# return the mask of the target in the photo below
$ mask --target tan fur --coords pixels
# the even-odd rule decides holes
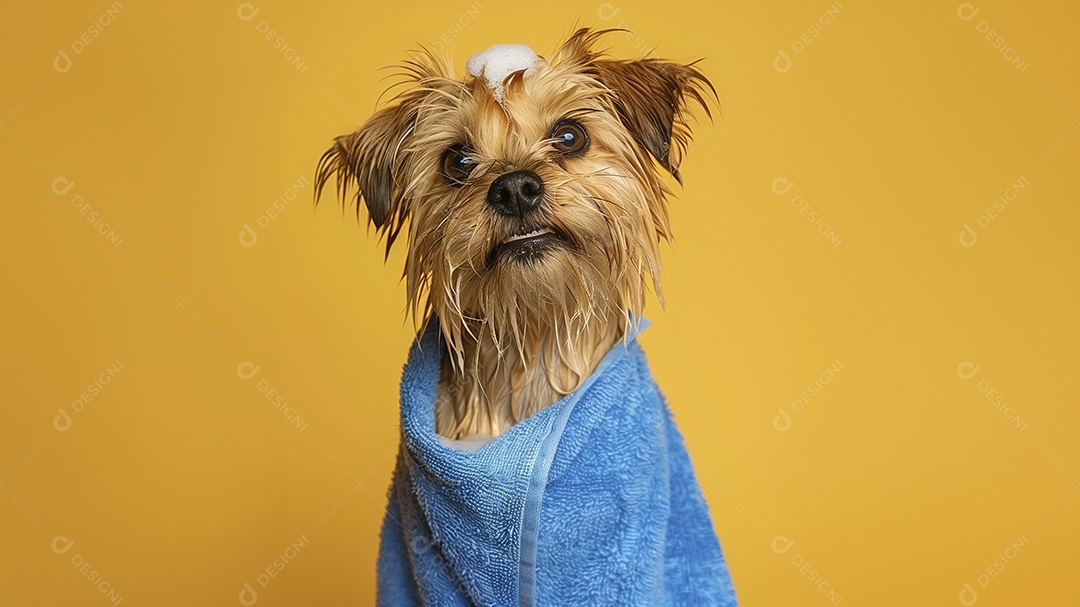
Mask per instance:
[[[316,198],[332,176],[344,201],[355,179],[372,221],[387,240],[387,251],[404,228],[409,248],[404,269],[410,312],[419,325],[437,317],[446,345],[436,413],[438,433],[451,438],[498,434],[575,390],[642,312],[650,285],[660,297],[660,242],[671,238],[665,197],[669,192],[657,170],[657,163],[678,179],[678,164],[689,138],[686,109],[688,99],[705,106],[703,94],[712,87],[695,67],[656,59],[622,61],[606,58],[594,49],[603,32],[579,30],[549,58],[550,65],[525,78],[519,72],[508,77],[506,101],[500,106],[483,83],[469,76],[459,81],[448,62],[427,51],[418,52],[404,65],[407,89],[357,131],[339,138],[318,165]],[[514,170],[532,170],[543,180],[545,195],[537,216],[526,221],[493,213],[485,198],[496,177]],[[489,255],[506,237],[540,227],[551,228],[565,239],[565,244],[531,263],[500,261],[488,267]],[[589,134],[589,148],[579,156],[564,156],[553,147],[549,134],[555,122],[569,117],[581,123]],[[468,144],[478,164],[462,187],[451,187],[440,173],[442,154],[453,144]]]

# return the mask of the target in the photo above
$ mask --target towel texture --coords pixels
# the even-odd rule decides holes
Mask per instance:
[[[378,569],[378,606],[592,606],[607,605],[736,606],[733,586],[690,460],[664,400],[650,374],[644,353],[634,338],[615,345],[580,389],[472,452],[445,446],[435,432],[434,401],[440,372],[442,344],[437,322],[431,322],[410,352],[401,383],[402,440],[382,530]]]

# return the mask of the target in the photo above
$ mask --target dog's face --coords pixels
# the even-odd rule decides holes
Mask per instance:
[[[670,235],[661,169],[679,178],[678,163],[689,137],[686,107],[691,99],[707,109],[702,96],[712,87],[695,67],[653,59],[626,61],[606,59],[592,49],[602,32],[580,30],[550,58],[492,84],[484,76],[456,79],[451,65],[429,53],[418,54],[404,66],[411,86],[354,132],[338,138],[319,164],[316,192],[333,176],[343,201],[354,178],[375,226],[387,238],[387,252],[406,225],[408,248],[405,274],[411,310],[419,318],[435,312],[452,349],[461,355],[463,335],[486,332],[497,344],[520,347],[528,333],[552,329],[565,339],[590,322],[628,319],[642,311],[650,280],[659,294],[659,243]]]

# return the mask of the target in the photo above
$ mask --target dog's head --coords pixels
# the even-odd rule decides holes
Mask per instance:
[[[498,344],[519,347],[526,333],[552,328],[564,340],[590,322],[631,318],[643,310],[650,281],[659,295],[659,242],[670,237],[663,170],[679,180],[678,164],[689,140],[688,103],[695,102],[708,112],[705,97],[713,87],[694,66],[650,58],[630,61],[610,59],[595,49],[604,32],[582,29],[574,34],[546,62],[522,45],[499,45],[471,58],[465,79],[457,79],[449,62],[429,52],[418,52],[403,66],[409,87],[354,132],[339,137],[321,159],[316,176],[316,199],[332,176],[343,203],[355,182],[357,211],[362,197],[370,220],[387,240],[387,252],[405,228],[408,242],[405,276],[411,312],[420,320],[435,312],[451,348],[461,356],[463,336],[485,332]]]

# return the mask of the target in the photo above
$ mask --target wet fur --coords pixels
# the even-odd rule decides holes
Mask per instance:
[[[505,105],[498,104],[482,81],[469,77],[460,80],[447,60],[429,51],[417,51],[403,66],[406,89],[356,131],[337,138],[318,164],[315,199],[332,178],[341,201],[364,199],[371,221],[386,239],[387,253],[403,232],[409,244],[404,271],[410,313],[419,325],[437,317],[447,346],[436,406],[436,432],[447,437],[496,436],[576,389],[643,311],[650,284],[660,298],[660,242],[671,239],[666,203],[667,190],[658,167],[679,178],[678,165],[690,136],[687,105],[692,100],[707,111],[706,95],[716,95],[706,78],[693,66],[651,58],[629,61],[611,59],[595,48],[605,31],[582,29],[575,33],[550,56],[550,67],[524,78],[519,71],[508,78]],[[530,169],[543,179],[545,195],[539,212],[526,221],[494,214],[485,199],[492,181],[505,172]],[[563,246],[531,262],[508,260],[489,265],[491,252],[505,237],[543,227],[553,229],[566,240]],[[441,174],[441,157],[449,146],[463,143],[473,148],[478,164],[463,187],[453,187]],[[564,156],[552,147],[551,126],[567,116],[580,122],[589,133],[589,148],[579,156]]]

